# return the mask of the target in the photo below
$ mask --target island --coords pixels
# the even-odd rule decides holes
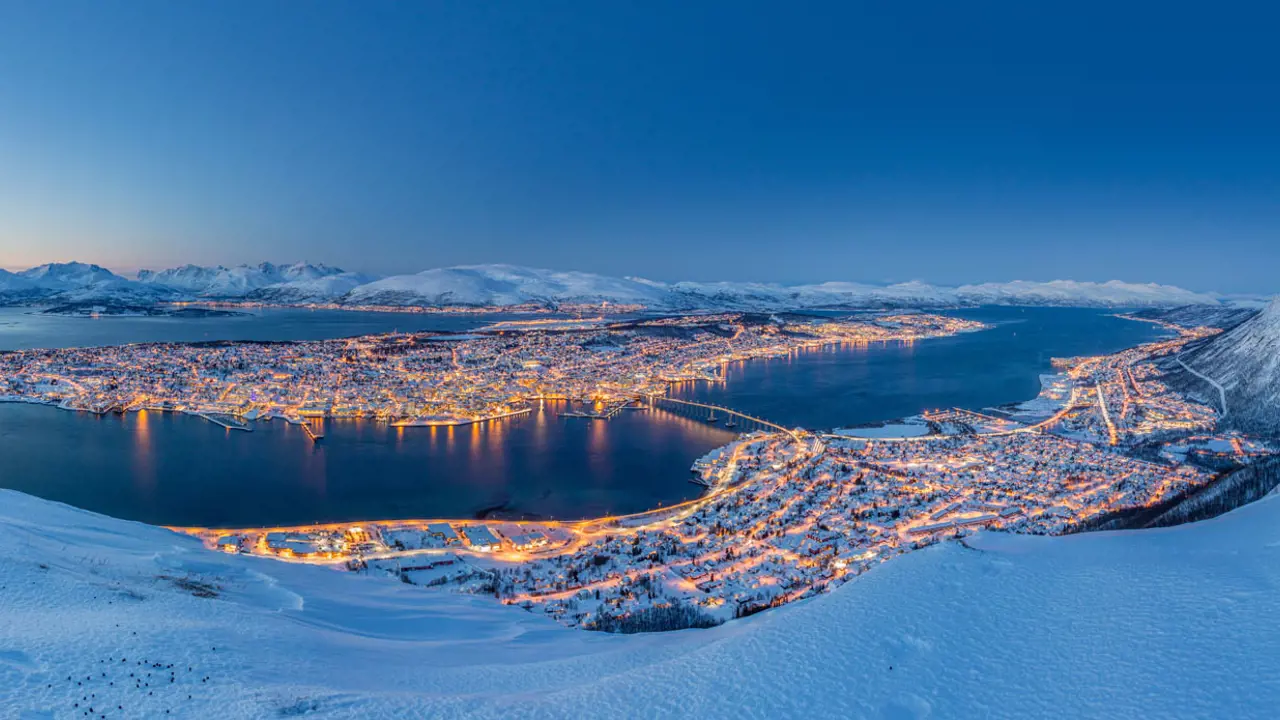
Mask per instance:
[[[198,306],[140,305],[112,303],[79,302],[56,305],[39,311],[40,315],[52,315],[95,318],[104,317],[151,317],[196,318],[242,317],[251,314],[240,310]]]

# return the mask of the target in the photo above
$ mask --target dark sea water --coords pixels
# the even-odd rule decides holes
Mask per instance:
[[[0,308],[0,351],[37,348],[84,347],[155,342],[196,342],[221,340],[288,341],[331,339],[373,333],[427,331],[466,331],[500,320],[528,317],[508,314],[426,313],[388,313],[335,310],[262,309],[241,316],[196,318],[150,317],[112,317],[94,318],[74,316],[44,315],[29,308]]]
[[[625,411],[608,422],[559,417],[555,403],[525,417],[455,428],[394,428],[370,421],[329,422],[323,442],[314,445],[300,429],[280,421],[256,423],[254,432],[230,431],[195,417],[161,413],[96,416],[28,405],[0,404],[0,485],[118,517],[166,525],[249,526],[386,518],[471,517],[484,511],[563,518],[634,512],[695,497],[702,488],[689,483],[691,461],[734,437],[725,428],[659,411]],[[959,312],[962,316],[997,324],[992,330],[904,345],[829,348],[729,366],[726,384],[676,387],[674,396],[707,400],[790,425],[823,428],[889,419],[943,406],[978,408],[1033,398],[1052,357],[1110,352],[1161,336],[1157,328],[1091,310],[994,308]],[[288,315],[287,337],[329,337],[392,329],[378,325],[386,319]],[[93,321],[65,317],[59,345],[80,345],[127,341],[119,338],[103,340]],[[461,320],[453,316],[396,316],[401,319]],[[156,340],[184,339],[150,329]],[[201,331],[224,332],[216,322]],[[12,332],[13,343],[33,342]]]
[[[672,396],[730,407],[783,425],[820,429],[876,422],[916,414],[925,410],[955,407],[977,409],[1030,399],[1040,392],[1039,374],[1051,372],[1051,358],[1110,353],[1168,335],[1157,326],[1114,317],[1114,311],[1067,308],[1020,308],[992,307],[946,313],[991,324],[992,329],[909,344],[893,343],[865,348],[833,347],[801,351],[788,357],[754,360],[725,367],[725,384],[690,384],[673,389]]]
[[[38,406],[0,404],[0,485],[114,516],[166,525],[235,526],[287,525],[358,519],[472,517],[485,510],[565,519],[637,511],[696,497],[703,489],[689,482],[691,460],[733,438],[731,431],[659,411],[626,411],[608,422],[558,416],[551,402],[542,411],[517,418],[451,428],[397,428],[371,421],[328,422],[324,439],[314,444],[300,428],[279,420],[255,423],[253,432],[229,430],[194,416],[152,412],[97,416]]]

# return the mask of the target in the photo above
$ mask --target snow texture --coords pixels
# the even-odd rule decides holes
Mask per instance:
[[[75,717],[87,704],[110,717],[261,717],[372,718],[634,718],[982,718],[997,717],[1148,718],[1271,717],[1280,700],[1280,677],[1266,660],[1279,655],[1280,500],[1273,496],[1213,520],[1176,528],[1055,538],[984,534],[905,555],[826,595],[709,629],[664,634],[617,636],[573,630],[483,597],[463,596],[325,568],[217,553],[168,530],[111,519],[9,491],[0,495],[0,717]]]
[[[1210,339],[1200,346],[1184,353],[1176,361],[1197,381],[1212,386],[1212,390],[1230,410],[1229,422],[1239,428],[1272,434],[1280,432],[1280,297],[1276,297],[1263,311],[1248,320]]]
[[[265,262],[255,266],[241,265],[229,268],[221,266],[211,267],[187,265],[158,272],[143,270],[137,275],[140,282],[179,291],[196,297],[230,299],[246,297],[257,291],[274,286],[298,286],[306,295],[306,289],[311,287],[324,288],[325,284],[316,281],[343,274],[341,269],[327,266],[302,263],[291,265],[278,265]],[[350,290],[354,285],[342,287],[340,294]]]
[[[149,304],[172,297],[173,291],[166,288],[153,288],[117,275],[106,269],[96,265],[74,262],[46,264],[29,269],[16,274],[0,271],[0,303],[24,303],[31,302],[76,303],[99,302],[122,304]]]

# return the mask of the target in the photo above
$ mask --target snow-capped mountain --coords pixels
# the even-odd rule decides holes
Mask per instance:
[[[720,282],[716,283],[681,282],[670,285],[666,305],[676,309],[718,308],[748,310],[770,310],[836,308],[933,307],[961,304],[953,289],[938,287],[919,282],[911,282],[885,286],[877,286],[844,282],[831,282],[809,285],[785,286],[773,284]]]
[[[940,287],[917,281],[911,281],[885,286],[877,286],[857,283],[829,282],[797,287],[811,305],[820,305],[826,299],[835,306],[881,305],[887,307],[939,306],[957,304],[961,302],[952,288]]]
[[[664,285],[635,279],[617,278],[581,272],[564,272],[507,265],[477,265],[426,270],[417,274],[393,276],[355,288],[342,299],[349,304],[382,305],[482,305],[505,306],[532,303],[595,302],[614,302],[662,305],[667,297],[667,291]]]
[[[1218,300],[1212,295],[1191,292],[1174,286],[1154,284],[1137,284],[1114,281],[1103,283],[1057,280],[1048,282],[1017,281],[1005,283],[990,283],[962,286],[954,292],[964,304],[983,305],[1085,305],[1099,307],[1144,307],[1177,305],[1218,304]]]
[[[1259,309],[1224,304],[1222,305],[1198,305],[1173,308],[1150,308],[1134,312],[1133,316],[1167,322],[1185,328],[1210,327],[1226,330],[1233,328],[1256,315]],[[1265,307],[1265,303],[1260,307]]]
[[[677,283],[669,287],[668,305],[675,307],[718,307],[738,309],[772,309],[973,306],[980,305],[1027,305],[1094,307],[1162,307],[1200,304],[1217,305],[1218,301],[1211,295],[1195,293],[1172,286],[1116,282],[1098,283],[1068,281],[991,283],[953,288],[913,281],[886,286],[839,282],[792,286],[744,283]]]
[[[41,297],[45,293],[35,282],[15,273],[0,269],[0,303],[17,301],[27,298]]]
[[[337,301],[357,288],[374,281],[375,277],[359,273],[349,272],[341,272],[337,274],[328,274],[312,277],[301,276],[295,279],[257,288],[244,295],[245,299],[269,303],[288,304],[320,303]]]
[[[254,292],[263,288],[295,282],[308,283],[327,277],[344,274],[340,268],[302,263],[291,265],[281,265],[265,262],[255,266],[241,265],[228,268],[223,266],[205,267],[190,264],[157,272],[144,269],[138,273],[138,282],[167,288],[197,297],[230,299],[243,298]],[[343,292],[351,290],[348,286]]]
[[[174,294],[170,289],[149,286],[125,278],[97,265],[72,262],[44,264],[15,274],[5,273],[9,277],[0,276],[0,301],[8,303],[39,302],[66,303],[147,304],[171,298]]]
[[[767,283],[721,282],[680,282],[669,284],[637,278],[617,278],[581,272],[565,272],[505,265],[480,265],[428,270],[417,274],[394,276],[355,288],[341,300],[350,304],[415,305],[510,305],[533,303],[597,302],[634,303],[658,309],[681,310],[731,309],[736,310],[794,310],[824,308],[928,307],[988,304],[1108,307],[1141,307],[1219,304],[1214,297],[1171,286],[1131,284],[1122,282],[1094,283],[1069,281],[993,283],[952,288],[914,282],[883,286],[841,282],[791,286]]]
[[[71,290],[84,288],[98,284],[122,281],[126,279],[98,265],[75,262],[67,263],[49,263],[22,271],[19,275],[41,287],[54,290]]]
[[[1225,406],[1224,421],[1234,426],[1255,431],[1275,433],[1280,431],[1280,297],[1276,297],[1264,310],[1252,318],[1184,353],[1174,369],[1182,371],[1180,382],[1188,387],[1198,387],[1201,394]]]
[[[1165,285],[1112,282],[1101,283],[1069,281],[989,283],[952,288],[915,281],[884,286],[839,281],[803,285],[739,282],[658,282],[636,277],[614,277],[584,272],[551,270],[499,264],[446,267],[379,279],[320,264],[213,266],[187,265],[160,271],[141,270],[135,283],[98,266],[75,263],[40,266],[20,273],[0,276],[0,302],[79,302],[101,299],[142,303],[165,299],[211,299],[248,300],[285,304],[324,303],[400,306],[508,306],[530,304],[595,303],[636,304],[657,310],[743,310],[776,311],[813,309],[912,308],[990,305],[1031,305],[1140,308],[1196,305],[1221,306],[1216,296]]]

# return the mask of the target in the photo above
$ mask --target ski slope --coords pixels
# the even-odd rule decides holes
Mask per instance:
[[[644,636],[612,636],[575,630],[480,597],[461,596],[343,572],[207,551],[192,539],[158,528],[112,519],[9,491],[0,491],[0,718],[81,717],[88,701],[98,717],[274,717],[593,717],[807,718],[1163,717],[1267,717],[1280,702],[1280,677],[1268,661],[1279,654],[1280,499],[1270,498],[1208,522],[1162,530],[1049,538],[985,534],[906,555],[829,594],[708,630]],[[163,577],[218,586],[218,598],[199,598]]]

